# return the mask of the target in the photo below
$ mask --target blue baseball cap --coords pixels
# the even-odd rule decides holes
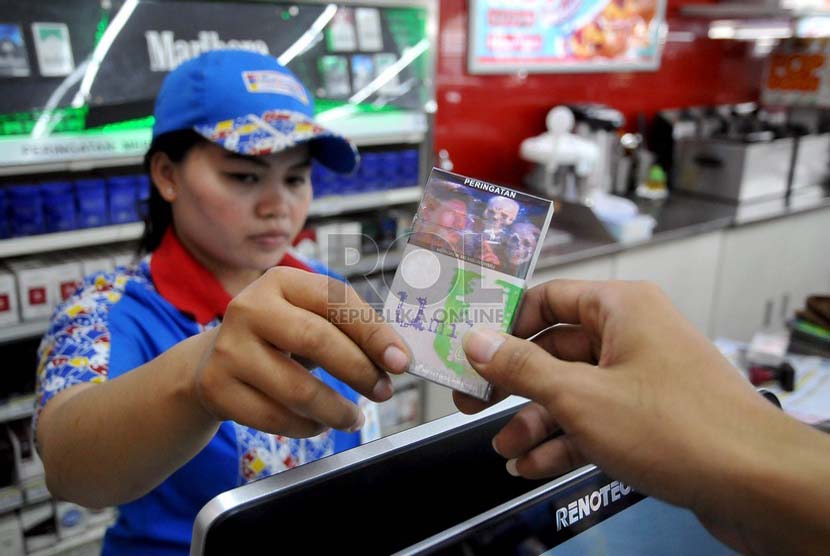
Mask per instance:
[[[311,94],[292,72],[270,56],[243,50],[215,50],[204,53],[181,64],[166,77],[156,98],[154,117],[153,138],[168,132],[192,129],[208,140],[226,149],[239,154],[257,156],[275,153],[300,144],[309,143],[312,158],[335,172],[350,173],[356,168],[359,158],[356,147],[347,139],[326,129],[314,122],[314,102]]]

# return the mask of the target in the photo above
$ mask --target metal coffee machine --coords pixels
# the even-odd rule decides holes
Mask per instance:
[[[625,118],[621,112],[608,106],[597,104],[577,104],[568,106],[573,112],[576,120],[575,133],[580,136],[585,138],[596,144],[599,150],[598,160],[594,170],[588,179],[590,188],[605,193],[612,193],[614,189],[614,183],[616,179],[616,165],[620,155],[620,130],[625,126]]]
[[[598,105],[557,106],[549,112],[546,119],[547,131],[537,136],[529,138],[522,142],[519,155],[524,159],[534,163],[533,170],[525,177],[525,183],[533,190],[549,198],[558,197],[577,202],[584,202],[596,192],[607,193],[611,191],[619,147],[617,130],[625,123],[622,114],[614,109]]]

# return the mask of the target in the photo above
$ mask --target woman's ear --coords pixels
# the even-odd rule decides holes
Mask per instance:
[[[150,176],[161,197],[166,201],[170,203],[174,202],[177,196],[177,185],[176,164],[172,162],[166,153],[162,152],[157,152],[152,155],[150,162]]]

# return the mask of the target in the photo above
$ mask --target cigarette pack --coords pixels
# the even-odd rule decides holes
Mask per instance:
[[[523,294],[541,248],[553,211],[552,201],[497,185],[433,168],[430,175],[398,268],[384,306],[385,319],[395,326],[414,356],[407,372],[484,400],[490,397],[491,385],[478,375],[467,360],[461,344],[464,334],[476,324],[510,333]]]
[[[49,318],[57,302],[56,291],[53,287],[53,275],[46,262],[36,259],[21,259],[8,262],[8,266],[15,276],[18,288],[20,313],[23,321],[28,321],[43,318]]]
[[[16,281],[13,273],[0,268],[0,325],[14,324],[20,321],[20,317],[18,309],[17,288]]]

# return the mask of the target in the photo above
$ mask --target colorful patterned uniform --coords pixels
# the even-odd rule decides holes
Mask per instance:
[[[79,291],[55,312],[50,328],[39,347],[37,416],[52,397],[62,390],[79,383],[100,383],[119,376],[153,359],[180,341],[218,324],[230,298],[216,279],[186,252],[173,233],[167,234],[160,247],[133,267],[117,269],[114,274],[99,274],[88,277]],[[219,493],[246,483],[357,445],[380,436],[376,407],[320,368],[315,375],[349,399],[362,405],[368,422],[360,433],[333,431],[311,439],[289,439],[264,433],[229,421],[223,423],[210,443],[197,455],[146,496],[120,507],[118,521],[106,534],[103,555],[188,555],[194,518],[203,505]],[[280,264],[322,272],[317,264],[287,256]]]

